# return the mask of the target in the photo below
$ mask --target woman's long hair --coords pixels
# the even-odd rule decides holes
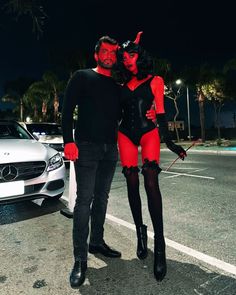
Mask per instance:
[[[117,53],[117,63],[115,67],[114,66],[113,76],[116,81],[121,84],[125,84],[131,79],[132,75],[132,73],[125,68],[123,62],[123,54],[124,52],[133,53],[138,53],[137,66],[138,71],[136,75],[137,79],[141,80],[145,78],[150,74],[153,74],[153,61],[149,53],[140,46],[140,45],[130,41],[125,41],[120,47]]]

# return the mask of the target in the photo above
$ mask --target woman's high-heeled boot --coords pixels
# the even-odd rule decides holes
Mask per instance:
[[[164,278],[167,272],[166,256],[165,251],[165,247],[161,247],[161,248],[157,246],[158,243],[155,239],[154,252],[154,274],[157,281],[162,281]]]
[[[142,260],[146,258],[148,254],[147,247],[147,226],[145,225],[143,225],[139,227],[136,227],[137,239],[137,257]]]

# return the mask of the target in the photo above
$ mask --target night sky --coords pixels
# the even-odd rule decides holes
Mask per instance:
[[[144,48],[159,58],[168,59],[175,70],[188,65],[193,65],[200,62],[207,62],[217,65],[221,65],[229,59],[236,57],[234,10],[227,1],[216,3],[219,1],[173,1],[169,0],[161,1],[138,1],[109,1],[105,0],[95,1],[89,0],[83,1],[75,0],[67,1],[63,0],[59,1],[51,0],[43,2],[45,11],[48,16],[45,22],[43,35],[37,40],[36,35],[32,33],[32,24],[30,18],[25,16],[21,18],[16,22],[1,10],[0,15],[0,37],[1,42],[0,51],[0,88],[2,88],[5,81],[24,76],[40,79],[45,70],[53,68],[52,61],[54,56],[74,51],[87,51],[92,58],[96,40],[103,35],[109,35],[121,42],[134,39],[138,31],[143,30],[141,42]]]

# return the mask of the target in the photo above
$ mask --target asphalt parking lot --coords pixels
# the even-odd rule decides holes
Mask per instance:
[[[184,237],[183,233],[186,229],[182,226],[175,234],[169,231],[177,229],[178,225],[170,224],[179,216],[174,216],[172,211],[166,213],[167,245],[167,256],[168,272],[166,277],[161,283],[157,283],[153,275],[153,243],[151,226],[149,224],[149,256],[143,261],[138,260],[135,254],[136,250],[136,237],[126,198],[126,189],[123,178],[118,167],[111,192],[105,229],[105,240],[111,246],[122,252],[122,257],[118,259],[105,258],[100,255],[89,254],[87,277],[84,285],[78,290],[71,289],[69,283],[69,276],[73,263],[71,232],[72,228],[72,220],[67,218],[60,214],[60,210],[66,207],[69,187],[67,184],[64,200],[54,202],[50,201],[24,202],[0,207],[0,224],[1,228],[0,243],[0,285],[1,295],[16,295],[21,294],[28,295],[41,294],[46,295],[50,294],[57,295],[67,294],[106,295],[121,295],[125,294],[142,295],[234,295],[236,288],[236,268],[231,262],[236,255],[227,245],[227,240],[220,241],[219,247],[227,249],[227,260],[219,257],[222,253],[217,252],[210,253],[212,246],[218,243],[217,232],[225,231],[224,224],[209,236],[211,240],[207,240],[207,236],[199,235],[199,241],[194,240],[199,247],[204,246],[206,250],[198,251],[194,245],[184,248],[187,243],[181,243],[173,244],[173,241]],[[176,207],[174,212],[181,212],[189,222],[195,217],[191,213]],[[215,185],[213,180],[205,180],[212,191]],[[178,185],[176,176],[171,184]],[[191,229],[187,232],[187,236],[191,235]],[[232,218],[231,222],[233,223],[233,214],[227,218]],[[185,220],[185,228],[189,225]],[[214,256],[221,259],[214,260]],[[226,210],[225,215],[232,207]],[[163,190],[164,196],[167,191]],[[203,187],[203,180],[200,181]]]

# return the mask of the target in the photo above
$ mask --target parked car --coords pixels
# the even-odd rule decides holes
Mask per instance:
[[[42,143],[48,145],[53,148],[60,152],[63,157],[63,159],[65,162],[66,168],[69,168],[69,161],[65,159],[64,154],[64,145],[62,133],[62,128],[60,124],[47,122],[41,123],[39,122],[27,123],[28,122],[21,124],[38,140]]]
[[[35,123],[24,123],[23,127],[24,127],[37,139],[41,142],[41,143],[46,144],[60,152],[63,155],[64,148],[63,141],[62,133],[62,129],[60,124],[52,123],[37,123],[33,122]]]
[[[61,155],[58,151],[36,140],[22,125],[15,121],[11,120],[0,120],[0,203],[7,203],[26,199],[49,198],[59,199],[62,195],[65,189],[65,182],[66,176],[65,165]]]

